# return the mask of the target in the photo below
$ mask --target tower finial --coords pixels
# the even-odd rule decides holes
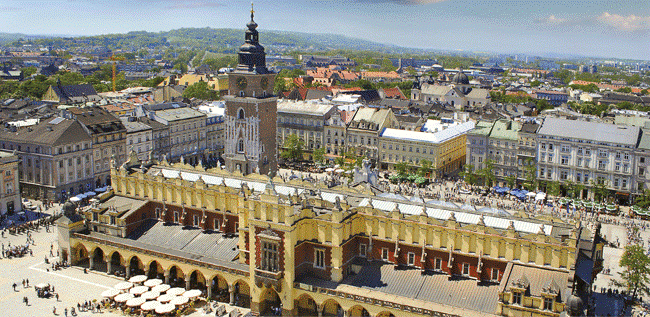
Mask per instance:
[[[255,18],[254,17],[254,4],[255,3],[251,2],[251,19]]]

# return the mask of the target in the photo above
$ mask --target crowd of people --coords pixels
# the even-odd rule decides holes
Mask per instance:
[[[2,258],[6,258],[11,259],[11,258],[22,257],[28,254],[33,255],[32,251],[29,246],[29,244],[24,245],[12,246],[10,242],[6,248],[5,247],[4,243],[2,243]]]

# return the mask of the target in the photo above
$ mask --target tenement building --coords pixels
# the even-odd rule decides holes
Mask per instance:
[[[366,186],[329,188],[324,184],[293,180],[288,182],[254,173],[244,176],[217,168],[208,170],[181,163],[140,162],[134,152],[123,166],[112,168],[113,190],[98,197],[97,203],[79,215],[73,206],[65,205],[66,215],[58,223],[61,254],[73,264],[111,273],[117,271],[158,277],[175,286],[202,289],[207,297],[245,307],[265,315],[281,306],[283,316],[481,316],[506,315],[559,316],[579,285],[576,267],[584,267],[584,263],[577,263],[579,246],[591,234],[577,224],[516,217],[503,211],[460,206],[448,202],[403,200],[382,194],[376,195]],[[588,276],[592,267],[586,266]]]
[[[0,152],[0,171],[2,179],[0,183],[0,215],[12,215],[14,212],[22,210],[21,199],[19,188],[19,157],[11,153],[4,152]]]
[[[548,180],[565,182],[570,181],[584,186],[584,190],[580,195],[584,197],[594,197],[594,184],[603,184],[609,190],[617,195],[619,199],[627,199],[632,191],[637,189],[633,182],[635,169],[635,149],[640,136],[640,128],[638,127],[553,118],[545,119],[538,131],[538,176],[540,180]]]
[[[305,102],[299,101],[285,100],[278,103],[277,108],[278,123],[277,136],[277,142],[281,147],[290,135],[296,135],[303,143],[304,149],[310,153],[314,150],[323,147],[325,143],[325,135],[324,130],[326,123],[330,118],[333,113],[337,111],[337,107],[330,103],[314,101]]]

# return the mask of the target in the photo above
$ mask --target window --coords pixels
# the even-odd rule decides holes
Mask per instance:
[[[438,271],[441,271],[442,269],[442,259],[440,258],[435,258],[434,263],[434,269]]]
[[[623,167],[623,171],[624,173],[628,173],[629,171],[629,166],[628,164],[624,164]]]
[[[365,258],[367,255],[367,244],[360,244],[359,247],[359,256]]]
[[[645,158],[644,157],[640,157],[639,160],[640,163],[645,163]]]
[[[491,275],[491,280],[496,281],[500,280],[499,279],[499,269],[495,268],[492,268]]]
[[[578,157],[577,159],[577,163],[576,166],[580,167],[581,166],[582,166],[583,161],[582,157]]]
[[[279,271],[278,244],[273,242],[267,241],[262,241],[262,248],[261,269],[266,271],[275,272]],[[323,253],[323,263],[324,261],[324,251]],[[313,263],[316,264],[316,261]]]
[[[606,166],[606,161],[599,160],[598,163],[598,169],[603,170],[605,170]]]
[[[546,143],[540,143],[540,146],[542,150],[545,150],[546,148]]]
[[[569,161],[569,156],[561,156],[561,164],[564,165],[568,165]]]
[[[543,309],[546,310],[553,310],[553,302],[554,302],[553,298],[549,297],[544,297],[544,305]]]
[[[465,263],[462,264],[462,275],[465,276],[469,276],[470,270],[470,264],[465,262]]]
[[[591,149],[587,149],[589,148],[585,149],[585,155],[590,156],[591,154]]]
[[[243,120],[245,118],[245,114],[243,109],[241,107],[238,111],[237,115],[237,119]]]
[[[550,153],[548,155],[548,162],[551,163],[553,162],[553,155],[554,154]]]
[[[513,304],[521,305],[522,293],[518,291],[513,291]]]
[[[582,147],[578,147],[577,152],[578,155],[582,155],[583,153],[583,149]]]
[[[548,146],[549,151],[552,151],[553,149],[553,144],[549,143]]]
[[[156,218],[159,219],[161,218],[161,215],[160,208],[156,208],[155,211]]]
[[[576,180],[577,182],[581,182],[582,180],[582,174],[580,173],[576,173]]]
[[[411,252],[409,252],[407,258],[408,256],[407,261],[408,259],[408,265],[412,265],[411,266],[415,265],[415,253]]]
[[[615,158],[617,159],[621,159],[621,152],[616,152]]]
[[[568,176],[568,171],[564,170],[561,170],[560,173],[560,179],[563,180],[567,180]]]
[[[540,174],[539,174],[542,179],[545,175],[545,169],[542,167],[540,167]]]
[[[616,162],[615,165],[615,171],[618,172],[621,170],[621,164],[620,162]]]
[[[389,253],[387,248],[382,248],[382,260],[387,261],[389,260]]]
[[[116,225],[116,217],[114,216],[110,216],[110,224],[112,225]]]
[[[325,268],[325,250],[323,249],[316,249],[315,252],[314,263],[314,267],[319,268]]]
[[[622,187],[623,189],[627,189],[627,179],[622,179]]]
[[[179,222],[179,215],[178,211],[174,211],[174,222],[177,223]]]
[[[240,153],[243,153],[244,151],[244,143],[243,139],[240,139],[238,142],[238,147],[237,151]]]
[[[570,152],[570,146],[566,145],[562,145],[561,148],[561,152],[567,153]]]
[[[196,227],[200,226],[199,225],[199,217],[198,215],[194,215],[193,218],[193,225]]]

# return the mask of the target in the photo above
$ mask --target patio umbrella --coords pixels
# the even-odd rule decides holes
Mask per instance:
[[[119,303],[125,302],[131,299],[136,297],[132,294],[128,293],[124,293],[116,296],[114,300]]]
[[[157,286],[158,285],[162,284],[162,280],[160,279],[152,279],[144,282],[144,286],[153,287]]]
[[[197,289],[192,289],[194,290],[189,290],[183,293],[183,296],[190,298],[194,298],[199,296],[203,293],[201,291]]]
[[[170,301],[170,304],[172,304],[176,306],[178,306],[186,304],[189,300],[189,298],[184,296],[177,296]]]
[[[81,201],[81,199],[75,196],[73,198],[72,196],[69,200],[72,202],[77,202]]]
[[[165,303],[170,301],[176,296],[174,295],[166,294],[158,297],[157,300],[158,302]]]
[[[133,287],[133,283],[127,282],[120,282],[122,283],[118,283],[114,288],[121,291],[127,290]]]
[[[86,197],[91,197],[96,195],[96,192],[92,191],[88,192],[85,193]]]
[[[325,172],[330,172],[334,171],[334,168],[327,168],[326,167]]]
[[[614,205],[610,205],[612,204],[606,206],[606,210],[610,211],[614,211],[616,210],[616,206]]]
[[[41,283],[34,286],[37,288],[42,288],[40,289],[48,287],[48,284],[44,283]]]
[[[155,308],[155,312],[158,314],[166,314],[172,312],[175,308],[175,306],[170,304],[164,304]]]
[[[181,288],[171,288],[165,293],[168,294],[175,296],[183,294],[185,291],[185,289]]]
[[[162,284],[155,286],[150,290],[152,291],[161,292],[159,293],[164,293],[170,289],[170,285],[166,284]]]
[[[149,289],[147,286],[138,286],[131,289],[130,289],[129,293],[136,295],[140,295],[150,290]]]
[[[136,275],[138,276],[134,276],[129,279],[129,282],[134,283],[141,283],[147,280],[147,276],[143,275]]]
[[[107,298],[111,298],[116,296],[121,293],[120,292],[120,291],[116,289],[109,289],[103,292],[102,292],[101,296]]]
[[[155,310],[155,308],[163,304],[157,301],[148,301],[141,305],[141,309],[145,311]]]
[[[125,304],[129,307],[138,307],[145,303],[146,301],[146,300],[140,297],[136,297],[138,298],[133,298],[128,300]]]
[[[153,300],[159,297],[160,295],[160,293],[155,291],[150,291],[143,293],[140,297],[145,299],[148,300]]]

